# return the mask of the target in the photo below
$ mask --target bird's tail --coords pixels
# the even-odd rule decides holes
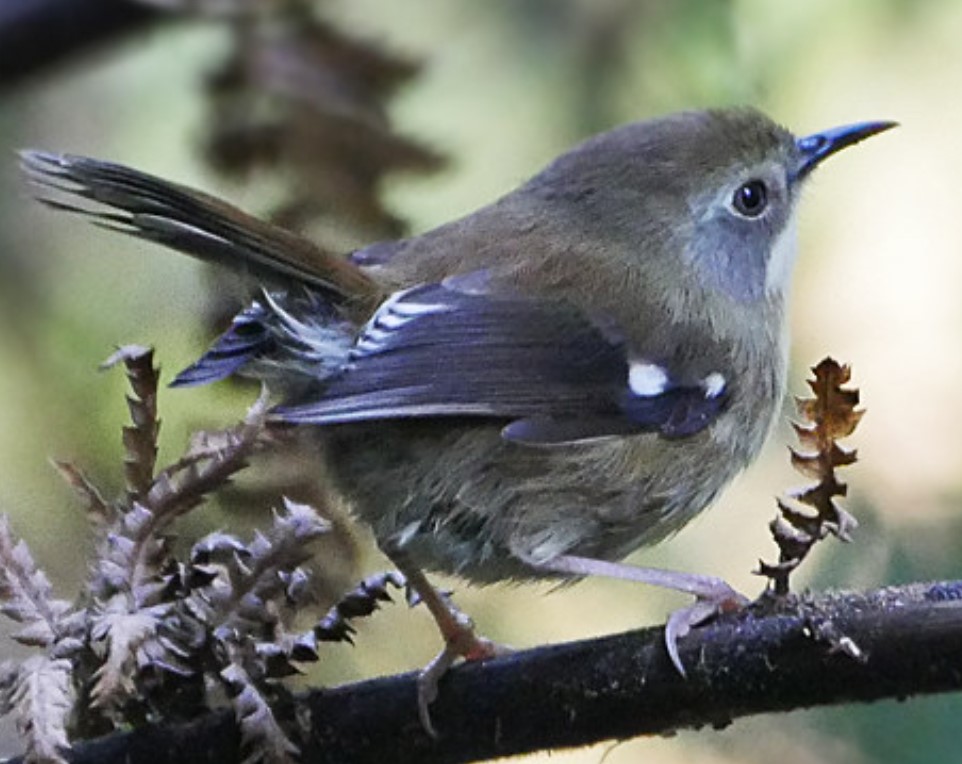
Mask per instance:
[[[200,259],[250,273],[255,279],[278,285],[302,284],[311,287],[335,303],[362,316],[380,301],[382,295],[378,284],[352,262],[323,250],[303,237],[254,217],[214,197],[125,166],[86,157],[27,150],[20,153],[24,173],[44,192],[39,200],[53,208],[83,214],[100,225],[161,244]]]
[[[216,198],[127,167],[80,156],[23,151],[20,158],[26,175],[44,192],[40,200],[52,208],[88,216],[98,225],[159,243],[195,257],[245,272],[265,283],[287,288],[275,295],[264,291],[258,300],[235,317],[230,327],[197,362],[177,376],[173,385],[206,384],[238,373],[273,380],[283,389],[316,382],[338,372],[346,362],[354,327],[369,316],[383,296],[380,286],[354,263],[325,251],[296,234],[253,217]]]

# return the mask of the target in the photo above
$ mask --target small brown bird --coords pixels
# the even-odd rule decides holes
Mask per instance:
[[[665,642],[680,671],[676,642],[689,628],[741,597],[718,579],[630,566],[617,562],[635,549],[661,540],[695,517],[759,453],[780,404],[786,377],[785,304],[795,255],[794,212],[804,180],[825,157],[895,124],[870,121],[798,139],[754,109],[686,112],[626,126],[595,136],[556,159],[528,182],[475,213],[410,239],[375,244],[342,258],[206,195],[121,166],[81,157],[24,151],[23,163],[31,178],[50,188],[113,208],[87,209],[61,199],[48,204],[92,215],[97,222],[252,275],[268,286],[199,360],[176,378],[174,385],[204,384],[238,373],[266,379],[286,397],[273,414],[283,421],[316,427],[338,487],[421,595],[440,625],[447,646],[423,674],[421,708],[424,722],[436,679],[455,658],[490,656],[497,648],[474,634],[469,621],[431,587],[421,569],[444,571],[478,582],[603,574],[669,587],[695,595],[696,603],[670,617]]]

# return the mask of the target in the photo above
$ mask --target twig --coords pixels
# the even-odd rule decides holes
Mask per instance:
[[[692,633],[681,645],[681,658],[689,668],[687,680],[677,675],[664,652],[660,629],[648,629],[594,640],[544,647],[453,670],[442,682],[440,700],[431,710],[442,739],[431,740],[418,723],[414,673],[309,693],[276,713],[291,725],[306,762],[462,762],[643,735],[664,735],[683,729],[725,726],[744,716],[819,706],[962,690],[962,581],[888,588],[867,593],[848,593],[779,601],[776,612],[764,614],[772,599]],[[240,760],[237,729],[230,713],[216,713],[183,727],[149,727],[76,746],[73,762],[176,764]],[[841,633],[862,647],[858,658],[833,648]]]
[[[17,84],[26,78],[69,60],[79,53],[89,51],[162,17],[160,12],[126,0],[1,0],[0,5],[0,88]]]

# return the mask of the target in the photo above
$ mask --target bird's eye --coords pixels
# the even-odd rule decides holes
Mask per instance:
[[[738,187],[734,193],[732,204],[735,210],[744,217],[753,218],[759,216],[765,209],[767,205],[767,187],[763,181],[755,179],[746,182]]]

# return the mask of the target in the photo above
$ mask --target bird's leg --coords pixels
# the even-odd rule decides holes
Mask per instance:
[[[691,629],[717,614],[737,610],[748,604],[749,600],[719,578],[676,571],[642,567],[577,556],[563,555],[550,560],[530,563],[543,570],[578,576],[601,576],[628,580],[683,592],[695,596],[695,602],[691,605],[673,612],[666,623],[664,639],[668,653],[675,667],[683,677],[686,673],[678,653],[677,641],[688,634]]]
[[[428,579],[420,568],[413,563],[398,545],[384,543],[383,550],[406,579],[407,584],[429,611],[436,622],[444,642],[444,648],[421,670],[418,680],[418,711],[423,727],[433,738],[438,736],[430,717],[429,707],[438,696],[438,681],[459,658],[469,661],[483,660],[511,652],[509,648],[477,635],[472,620],[452,603],[449,597],[438,590]]]

